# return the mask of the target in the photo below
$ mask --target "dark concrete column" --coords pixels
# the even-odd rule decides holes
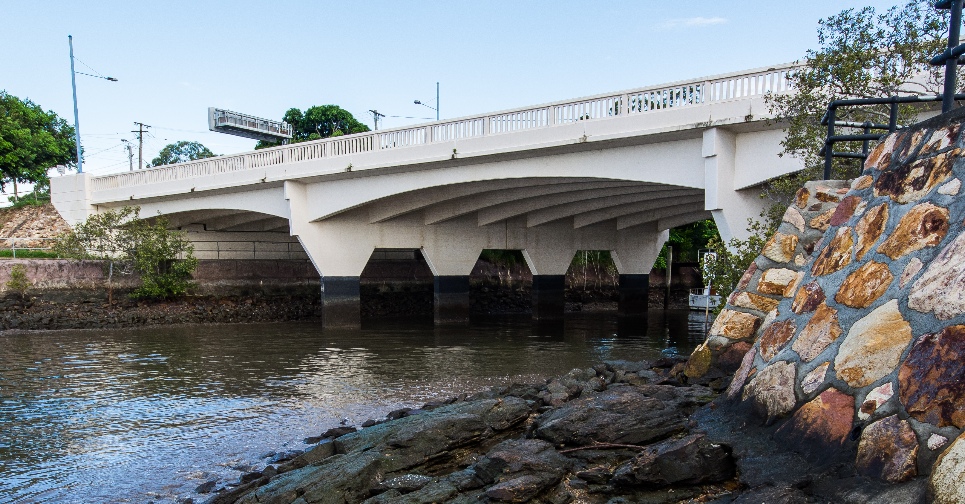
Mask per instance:
[[[339,277],[333,276],[322,277],[322,323],[324,328],[361,328],[360,283],[358,276]]]
[[[443,275],[434,277],[434,320],[437,325],[460,324],[465,324],[469,322],[470,286],[468,275]]]
[[[622,317],[627,317],[642,318],[646,317],[649,305],[649,274],[621,274],[619,277],[619,295],[618,314]]]
[[[533,275],[532,288],[531,292],[532,298],[532,313],[534,319],[543,321],[550,320],[563,320],[565,304],[564,294],[565,286],[565,275]]]

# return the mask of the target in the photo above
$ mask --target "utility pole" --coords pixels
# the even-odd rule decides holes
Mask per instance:
[[[378,127],[380,118],[384,118],[386,116],[385,115],[378,112],[377,110],[372,109],[368,111],[373,115],[374,125],[374,130],[378,131]]]
[[[129,162],[129,171],[133,171],[133,154],[132,147],[131,143],[127,140],[125,139],[121,139],[124,144],[128,152]]]
[[[143,135],[145,131],[145,128],[149,128],[152,126],[138,122],[134,122],[135,125],[138,125],[139,129],[137,130],[133,130],[132,133],[136,133],[138,135],[139,149],[139,155],[138,153],[139,161],[139,170],[143,168]]]
[[[83,173],[83,167],[82,150],[81,146],[79,125],[77,101],[76,86],[76,76],[74,68],[74,60],[72,40],[72,35],[68,35],[71,69],[71,76],[73,101],[75,132],[75,137],[77,160],[77,173]]]

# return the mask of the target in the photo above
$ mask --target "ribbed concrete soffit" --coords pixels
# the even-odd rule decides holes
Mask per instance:
[[[271,216],[269,217],[233,226],[222,229],[222,231],[231,232],[247,231],[250,232],[261,232],[270,230],[278,227],[283,220],[277,217]]]
[[[210,219],[205,220],[206,230],[227,230],[234,227],[260,221],[264,221],[273,216],[269,216],[265,214],[250,212],[246,212],[242,214]]]
[[[173,229],[186,226],[192,224],[203,224],[212,219],[235,215],[243,214],[247,212],[240,210],[193,210],[163,215],[168,219],[168,227]]]
[[[662,197],[668,190],[681,191],[678,196],[692,194],[695,190],[682,188],[675,186],[664,186],[652,184],[643,184],[633,187],[580,191],[545,196],[538,196],[479,210],[477,223],[481,226],[524,215],[543,209],[594,199],[601,199],[600,205],[606,200],[624,196],[620,201],[624,203]]]
[[[485,191],[425,208],[424,219],[427,225],[436,224],[477,211],[502,205],[511,205],[517,203],[551,198],[555,201],[570,201],[579,197],[575,195],[592,193],[602,195],[627,194],[652,189],[653,185],[622,181],[598,181],[540,186],[524,187],[499,191]]]
[[[527,227],[533,227],[561,219],[572,217],[582,213],[608,208],[616,206],[659,199],[663,201],[663,205],[673,204],[676,198],[696,195],[696,191],[692,189],[676,189],[663,191],[653,191],[642,193],[587,198],[577,201],[531,212],[527,214]]]
[[[659,231],[711,218],[712,214],[708,211],[704,210],[697,210],[666,218],[654,218],[653,212],[644,212],[617,218],[617,229],[622,230],[645,224],[650,224],[656,221],[658,231]]]
[[[680,213],[685,213],[704,209],[704,198],[703,194],[689,196],[664,198],[647,201],[616,205],[601,209],[582,213],[574,215],[574,228],[580,228],[621,217],[648,212],[658,216],[657,219],[666,217]]]
[[[364,204],[369,212],[369,222],[373,224],[386,221],[406,214],[421,210],[427,206],[489,191],[499,191],[521,187],[542,187],[560,184],[569,184],[583,182],[609,182],[615,185],[628,185],[634,182],[618,181],[588,177],[568,178],[531,177],[515,179],[483,180],[422,188],[376,199]],[[315,220],[324,220],[332,215],[328,215]]]

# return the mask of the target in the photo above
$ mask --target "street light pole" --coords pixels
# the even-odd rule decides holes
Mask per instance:
[[[436,93],[436,119],[438,122],[440,118],[439,111],[439,104],[440,106],[439,99],[439,83],[437,80]]]
[[[70,54],[72,90],[73,96],[73,102],[75,126],[75,136],[77,160],[77,169],[78,173],[83,173],[79,124],[76,87],[76,76],[74,66],[74,59],[72,41],[72,36],[68,35]]]

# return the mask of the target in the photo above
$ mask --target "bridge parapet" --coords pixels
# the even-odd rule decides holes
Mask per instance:
[[[282,146],[230,156],[225,156],[131,172],[91,177],[91,191],[99,191],[174,181],[373,151],[391,149],[544,128],[586,120],[598,120],[684,107],[697,107],[730,101],[759,98],[768,93],[782,93],[790,90],[789,74],[798,67],[795,63],[775,66],[659,85],[473,116],[421,125],[342,136]]]

